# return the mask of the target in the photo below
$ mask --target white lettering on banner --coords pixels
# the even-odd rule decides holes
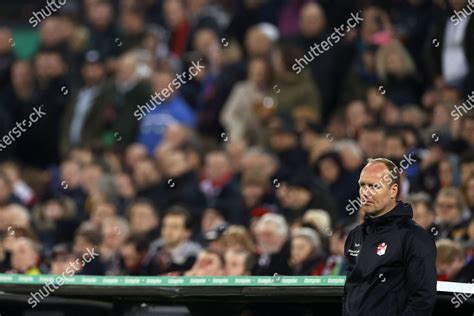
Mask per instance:
[[[207,280],[206,279],[202,279],[203,278],[199,279],[192,279],[190,280],[190,284],[205,284]]]
[[[251,283],[251,279],[247,278],[236,278],[235,281],[236,284],[249,284]]]

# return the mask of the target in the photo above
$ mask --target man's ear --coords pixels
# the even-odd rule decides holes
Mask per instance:
[[[398,184],[394,184],[390,187],[391,193],[391,198],[394,198],[396,200],[398,196],[399,191],[399,187]]]

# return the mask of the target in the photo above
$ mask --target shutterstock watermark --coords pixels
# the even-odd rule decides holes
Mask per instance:
[[[450,19],[454,24],[456,26],[464,19],[465,19],[470,16],[473,12],[474,8],[474,0],[469,0],[467,5],[460,11],[453,11],[454,13],[451,17]],[[469,8],[469,12],[468,13],[467,8]]]
[[[466,301],[474,294],[472,293],[467,293],[455,292],[457,293],[453,293],[453,298],[451,299],[451,303],[455,305],[455,308],[457,308],[463,304]],[[472,284],[473,281],[474,283],[474,279],[471,279],[471,283],[468,283],[465,284],[466,292],[472,292],[474,289],[474,284]]]
[[[176,78],[175,78],[168,84],[167,88],[162,89],[160,92],[156,92],[152,95],[150,100],[143,105],[137,105],[137,110],[134,111],[134,117],[136,117],[138,121],[144,118],[146,114],[150,113],[152,111],[169,97],[174,91],[178,89],[200,73],[205,67],[205,66],[200,65],[201,59],[197,62],[193,61],[187,72],[183,72],[180,74],[176,74]],[[155,100],[159,99],[160,101]]]
[[[450,113],[454,120],[457,120],[465,114],[474,107],[474,91],[471,92],[471,93],[462,105],[454,105],[454,110]],[[463,112],[465,113],[461,113],[461,109]]]
[[[30,304],[31,308],[35,308],[38,304],[65,283],[68,277],[72,276],[88,263],[95,259],[100,254],[94,252],[95,248],[91,250],[87,247],[87,252],[82,255],[82,261],[78,258],[73,262],[69,262],[69,267],[65,269],[62,273],[54,278],[54,282],[50,281],[45,284],[42,288],[35,292],[31,292],[30,295],[31,296],[28,300],[28,304]]]
[[[26,130],[24,127],[28,127],[29,128],[41,118],[47,114],[41,110],[44,105],[42,105],[37,108],[33,108],[33,112],[29,116],[29,120],[24,119],[22,122],[16,122],[16,126],[14,127],[6,134],[0,139],[0,152],[7,148],[7,146],[11,145],[14,141],[21,137]],[[36,116],[36,119],[33,118]]]
[[[384,175],[382,179],[371,188],[368,189],[372,195],[373,195],[383,188],[386,185],[390,186],[397,176],[393,174],[393,170],[391,170],[386,174]],[[414,163],[418,160],[412,158],[412,153],[404,154],[403,159],[400,161],[399,166],[395,167],[397,169],[394,171],[400,175]],[[348,204],[346,206],[346,211],[351,215],[355,213],[366,201],[359,197],[355,200],[348,200]]]
[[[319,43],[315,43],[311,46],[309,51],[300,59],[295,59],[295,63],[292,65],[292,69],[298,74],[311,62],[317,57],[321,55],[325,52],[329,50],[333,45],[338,43],[345,34],[360,24],[364,19],[361,17],[359,17],[360,11],[357,14],[351,13],[351,17],[347,20],[346,24],[343,24],[338,27],[334,27],[334,32],[331,33],[326,39]],[[354,24],[350,22],[354,20]],[[342,31],[345,30],[345,32]]]
[[[47,0],[45,6],[39,11],[35,12],[34,11],[32,16],[29,20],[29,23],[34,27],[35,27],[44,20],[48,17],[54,12],[58,11],[61,7],[65,5],[66,1],[67,0]]]

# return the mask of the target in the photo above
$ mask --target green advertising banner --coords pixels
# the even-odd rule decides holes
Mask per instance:
[[[281,286],[343,286],[345,282],[345,276],[282,276],[278,275],[274,276],[231,276],[207,277],[149,276],[80,276],[42,275],[36,275],[0,274],[0,285],[5,284],[27,284],[42,285],[48,283],[52,283],[60,285],[82,285],[105,286],[157,286],[164,287],[223,286]]]

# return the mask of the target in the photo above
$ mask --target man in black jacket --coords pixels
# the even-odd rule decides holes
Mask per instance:
[[[348,262],[347,279],[344,289],[342,314],[346,316],[353,315],[405,315],[430,315],[434,306],[436,297],[436,249],[434,240],[424,229],[416,225],[412,219],[413,212],[410,205],[396,200],[400,189],[400,173],[402,169],[396,166],[392,161],[382,158],[370,159],[362,171],[359,179],[361,206],[360,210],[365,213],[364,222],[351,231],[346,241],[345,248],[345,255]]]

